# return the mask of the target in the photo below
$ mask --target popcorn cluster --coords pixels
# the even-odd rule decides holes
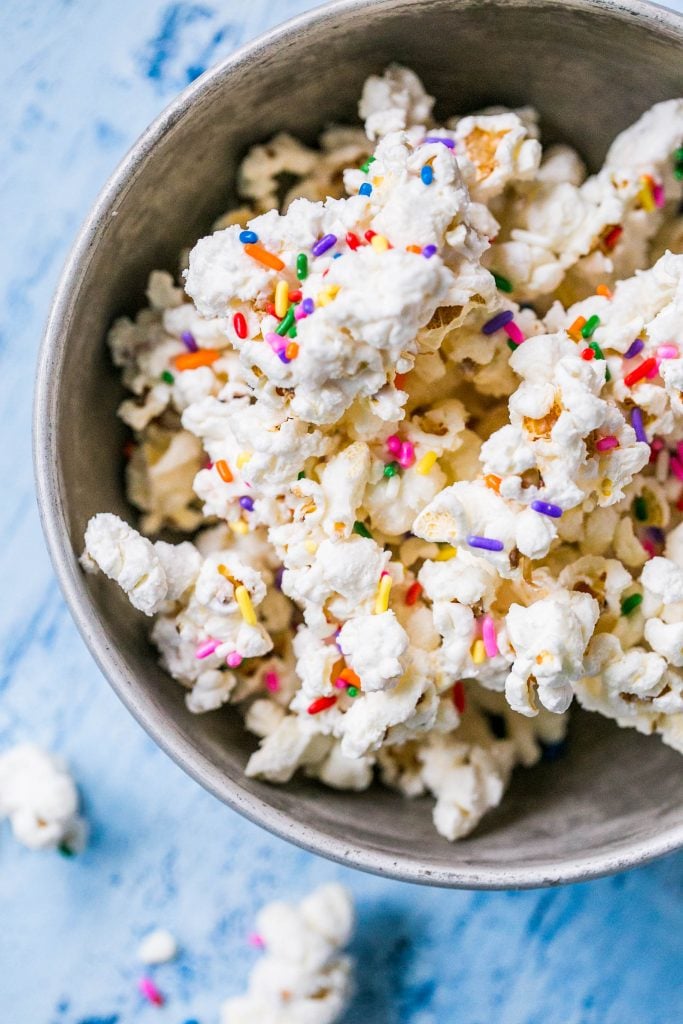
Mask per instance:
[[[167,671],[187,689],[187,706],[196,713],[238,703],[248,729],[262,741],[246,767],[248,775],[284,784],[299,770],[335,788],[363,790],[375,776],[409,796],[432,795],[436,829],[450,840],[466,834],[500,801],[514,765],[529,765],[562,741],[572,700],[683,750],[683,273],[683,231],[677,214],[683,189],[683,100],[660,102],[614,141],[601,172],[589,178],[578,154],[565,145],[542,150],[535,111],[494,108],[434,125],[431,100],[412,71],[395,66],[366,82],[359,108],[366,129],[329,129],[315,151],[284,134],[248,152],[239,176],[244,205],[226,215],[189,253],[181,287],[164,271],[149,276],[149,308],[115,323],[109,336],[113,357],[131,394],[119,412],[134,433],[127,469],[128,495],[141,514],[140,533],[106,512],[88,524],[83,565],[115,579],[137,609],[156,618],[151,634]],[[163,527],[194,536],[176,545],[152,539]],[[295,182],[283,197],[282,178]]]

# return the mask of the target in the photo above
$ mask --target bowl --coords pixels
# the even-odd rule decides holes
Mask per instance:
[[[39,361],[35,401],[35,467],[43,527],[59,581],[75,621],[98,664],[126,706],[162,748],[197,781],[231,807],[281,837],[338,862],[400,879],[442,886],[488,888],[529,887],[573,881],[623,869],[683,846],[680,756],[662,744],[578,711],[572,722],[568,756],[561,762],[518,771],[504,801],[470,837],[451,845],[433,830],[430,799],[413,802],[378,786],[363,794],[341,794],[304,779],[280,788],[246,778],[242,770],[254,745],[233,709],[195,717],[184,708],[184,691],[160,669],[148,638],[149,624],[103,576],[84,576],[77,562],[88,517],[105,510],[135,521],[124,496],[121,452],[125,434],[114,413],[123,393],[104,340],[112,320],[141,306],[147,273],[154,267],[176,268],[178,252],[208,230],[213,218],[229,206],[236,167],[247,146],[285,128],[310,142],[328,121],[356,121],[356,105],[365,77],[395,60],[414,68],[438,99],[437,114],[471,110],[493,102],[534,105],[541,111],[544,141],[568,140],[595,170],[612,138],[654,102],[683,93],[681,58],[683,20],[669,11],[632,0],[600,3],[586,0],[348,0],[318,8],[255,40],[197,80],[150,126],[106,184],[75,243],[54,300]]]

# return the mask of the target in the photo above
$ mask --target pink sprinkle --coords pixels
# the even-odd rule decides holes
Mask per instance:
[[[398,455],[402,447],[402,443],[398,435],[392,435],[387,438],[386,445],[389,452],[394,455]]]
[[[677,346],[673,344],[665,344],[659,346],[656,351],[656,355],[662,359],[676,359],[679,355],[679,351]]]
[[[250,945],[255,948],[261,949],[265,948],[265,942],[263,937],[256,933],[252,933],[248,936],[247,940]]]
[[[519,327],[514,321],[511,321],[504,325],[503,329],[511,340],[518,345],[525,341],[525,337]]]
[[[657,208],[662,208],[665,204],[665,191],[663,186],[660,182],[653,185],[652,193],[654,202]]]
[[[641,541],[641,545],[648,554],[650,558],[655,557],[656,551],[653,542],[647,539]]]
[[[303,304],[299,304],[295,309],[294,315],[296,322],[306,318],[307,314],[303,307]]]
[[[267,671],[264,678],[266,689],[271,692],[277,692],[280,688],[280,679],[278,673],[274,671]]]
[[[601,452],[610,450],[619,446],[619,440],[614,436],[610,435],[599,439],[596,443],[596,450]]]
[[[683,481],[683,462],[677,457],[675,456],[670,459],[669,468],[676,478]]]
[[[160,1006],[164,1005],[164,997],[151,979],[147,977],[142,977],[138,984],[140,993],[153,1005]]]
[[[333,682],[334,688],[341,689],[348,689],[348,683],[344,680],[339,677]]]
[[[277,354],[286,347],[287,341],[281,336],[273,332],[267,332],[265,337],[272,350]]]
[[[243,659],[241,655],[236,651],[229,653],[226,659],[227,665],[232,668],[237,668],[242,663]]]
[[[486,654],[490,658],[495,657],[499,652],[497,640],[495,624],[491,616],[487,613],[482,620],[482,637]]]
[[[415,452],[413,444],[410,442],[404,442],[400,447],[400,452],[398,456],[399,464],[404,468],[409,468],[415,461]]]
[[[197,659],[203,659],[208,657],[213,654],[220,644],[218,640],[212,638],[211,637],[196,647],[195,655]]]

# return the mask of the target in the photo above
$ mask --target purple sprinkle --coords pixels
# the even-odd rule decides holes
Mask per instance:
[[[440,143],[452,150],[455,149],[455,141],[447,137],[433,136],[428,136],[423,140],[423,144]]]
[[[531,503],[531,509],[541,514],[554,518],[560,518],[564,511],[557,505],[539,500],[536,500]]]
[[[423,247],[422,252],[423,256],[428,259],[435,255],[437,251],[437,245],[430,244]]]
[[[285,353],[285,349],[281,349],[277,354],[281,361],[285,364],[289,364],[291,360],[287,357]]]
[[[637,354],[641,352],[644,347],[644,342],[641,338],[636,338],[626,352],[624,354],[624,359],[629,359],[634,358]]]
[[[509,310],[505,310],[496,315],[482,326],[481,332],[486,335],[491,335],[512,321],[514,317],[514,313]]]
[[[284,574],[284,566],[280,565],[276,571],[274,577],[274,584],[277,590],[281,590],[283,574]]]
[[[647,435],[644,428],[642,412],[640,408],[634,407],[631,413],[631,423],[636,435],[636,439],[640,442],[648,443]]]
[[[181,339],[184,344],[189,352],[198,352],[198,346],[194,337],[192,333],[188,331],[184,331],[181,335]]]
[[[313,256],[317,257],[322,255],[334,246],[337,241],[337,236],[333,234],[327,234],[318,240],[313,246],[311,251]]]
[[[315,309],[315,304],[313,298],[305,298],[302,303],[303,310],[307,315],[311,315]]]
[[[648,537],[656,544],[662,544],[665,540],[665,533],[660,527],[654,526],[648,526],[645,531]]]
[[[239,498],[239,503],[242,508],[247,511],[252,511],[254,507],[254,502],[252,498],[248,496],[243,496]]]
[[[467,542],[469,546],[495,552],[501,552],[504,548],[504,543],[499,540],[491,539],[475,535],[469,535],[467,538]]]

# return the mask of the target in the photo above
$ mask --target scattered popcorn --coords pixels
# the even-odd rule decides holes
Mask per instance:
[[[76,786],[63,760],[44,751],[35,744],[27,743],[13,747],[0,755],[0,818],[7,817],[17,840],[32,849],[58,848],[68,856],[83,850],[87,836],[87,825],[78,812],[79,802]]]

